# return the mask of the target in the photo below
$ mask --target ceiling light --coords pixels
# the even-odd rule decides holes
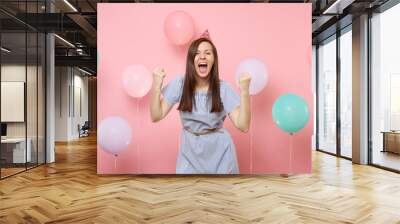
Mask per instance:
[[[2,47],[1,46],[1,51],[3,51],[7,53],[10,53],[12,51],[6,48]]]
[[[64,0],[64,1],[73,11],[78,12],[78,10],[69,2],[67,1],[69,0]]]
[[[331,13],[332,10],[336,8],[334,7],[338,7],[337,6],[340,1],[341,0],[337,0],[326,9],[324,11],[322,14],[326,14]]]
[[[93,74],[89,72],[78,67],[78,71],[79,70],[84,73],[90,75],[90,76],[93,75]]]
[[[322,14],[340,14],[344,12],[342,11],[356,0],[337,0],[326,9],[324,11]]]
[[[65,43],[74,48],[75,48],[75,45],[74,45],[65,39],[60,36],[56,34],[53,35],[55,36],[59,39],[63,41]]]

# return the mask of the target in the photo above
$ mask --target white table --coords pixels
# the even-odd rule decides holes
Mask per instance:
[[[5,139],[1,139],[1,144],[7,146],[7,147],[10,145],[14,145],[13,150],[13,163],[20,163],[31,162],[31,148],[32,142],[30,138],[27,138],[26,142],[28,143],[27,146],[26,155],[25,152],[25,138],[7,138]],[[24,160],[27,159],[27,161]]]

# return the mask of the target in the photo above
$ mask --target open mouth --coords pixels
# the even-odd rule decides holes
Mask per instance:
[[[207,63],[199,63],[198,65],[199,71],[200,73],[205,74],[207,71],[207,65],[208,67]]]

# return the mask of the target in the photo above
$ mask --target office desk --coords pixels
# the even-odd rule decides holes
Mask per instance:
[[[25,138],[7,138],[5,139],[1,139],[1,151],[2,149],[1,155],[3,159],[10,163],[20,163],[31,162],[31,148],[32,142],[30,138],[27,138],[27,146],[26,155],[25,152]],[[4,157],[9,155],[12,154],[12,160],[11,162],[11,158]],[[27,157],[27,161],[25,161],[26,159]]]
[[[400,154],[400,132],[384,131],[380,133],[383,133],[383,148],[382,152],[390,152]]]

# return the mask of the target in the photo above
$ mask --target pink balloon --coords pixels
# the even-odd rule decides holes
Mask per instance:
[[[98,142],[102,149],[107,152],[111,154],[116,155],[121,151],[128,147],[131,142],[131,138],[132,132],[130,127],[127,121],[120,117],[116,116],[108,117],[100,122],[98,130]]]
[[[152,84],[152,77],[151,73],[145,66],[136,64],[134,65],[130,65],[125,68],[123,72],[122,79],[123,87],[126,93],[132,97],[137,97],[139,98],[144,96],[148,93],[151,88]]]
[[[193,37],[195,32],[194,23],[194,22],[191,16],[187,13],[183,11],[174,11],[167,16],[164,22],[164,30],[167,37],[173,44],[178,45],[183,45],[189,42]]]
[[[238,66],[236,70],[236,76],[235,74],[236,82],[236,83],[239,87],[239,81],[242,74],[246,72],[250,74],[251,78],[250,86],[249,88],[249,92],[251,95],[255,95],[262,91],[265,87],[267,85],[268,79],[267,68],[266,66],[261,60],[253,58],[247,58],[249,59],[242,60]]]

